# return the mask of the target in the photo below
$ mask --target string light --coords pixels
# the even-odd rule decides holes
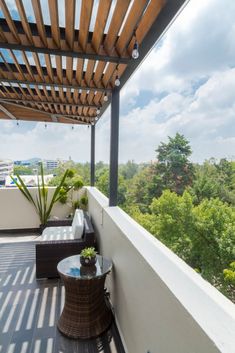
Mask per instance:
[[[106,102],[108,101],[108,96],[106,92],[105,93],[103,100]]]
[[[115,86],[120,86],[120,81],[118,73],[118,64],[116,67],[116,75],[115,82]]]
[[[132,52],[132,58],[134,59],[138,59],[139,55],[139,47],[138,42],[136,37],[136,33],[134,33],[135,39],[135,41]]]
[[[96,111],[97,115],[100,114],[100,110],[99,107]]]

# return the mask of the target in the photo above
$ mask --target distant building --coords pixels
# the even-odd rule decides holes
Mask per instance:
[[[38,185],[38,179],[40,186],[42,183],[41,176],[31,175],[22,175],[21,177],[24,183],[28,186],[34,187]],[[6,177],[5,186],[8,187],[15,187],[16,185],[9,175]],[[46,186],[53,177],[53,174],[49,174],[51,175],[44,175],[44,181]],[[17,181],[18,181],[17,175],[16,177],[14,174],[13,178]]]
[[[59,160],[44,160],[43,163],[44,167],[48,170],[52,170],[58,167],[60,162]]]
[[[5,159],[5,160],[0,159],[0,185],[5,185],[5,181],[6,177],[12,174],[13,172],[14,165],[13,161]]]

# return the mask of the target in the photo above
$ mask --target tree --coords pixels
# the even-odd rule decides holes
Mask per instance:
[[[30,167],[17,165],[18,166],[14,166],[14,170],[13,172],[14,174],[25,175],[31,175],[35,174],[33,172],[33,168]]]
[[[162,142],[156,151],[158,161],[157,172],[160,176],[162,180],[165,189],[168,189],[177,193],[181,195],[187,186],[191,185],[192,181],[193,173],[193,166],[189,159],[192,152],[189,143],[182,134],[176,133],[175,137],[168,137],[169,141],[167,144]]]

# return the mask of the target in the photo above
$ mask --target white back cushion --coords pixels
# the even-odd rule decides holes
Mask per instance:
[[[76,209],[73,220],[72,224],[72,228],[73,238],[76,239],[80,239],[82,237],[84,226],[84,215],[82,210],[78,209]]]

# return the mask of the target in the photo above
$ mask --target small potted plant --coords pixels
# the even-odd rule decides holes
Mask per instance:
[[[96,262],[96,256],[97,252],[96,252],[94,247],[87,247],[82,250],[80,254],[80,262],[82,266],[94,266]]]

